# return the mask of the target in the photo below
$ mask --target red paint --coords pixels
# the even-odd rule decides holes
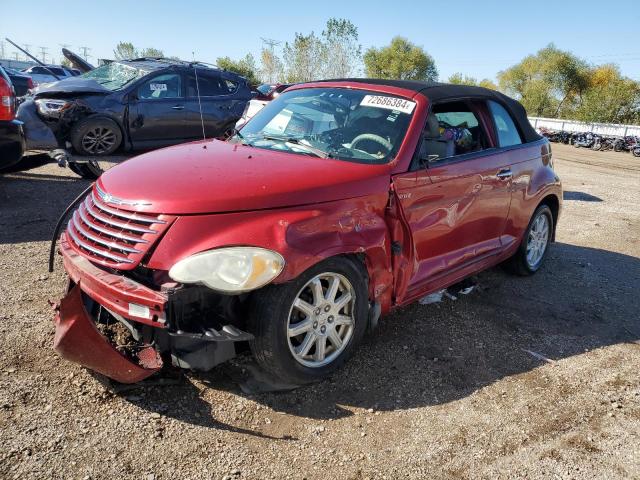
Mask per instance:
[[[147,153],[109,170],[99,180],[96,187],[115,197],[142,202],[136,206],[117,205],[118,209],[167,219],[166,229],[149,241],[131,265],[117,269],[124,270],[139,266],[166,273],[177,261],[196,253],[224,246],[247,245],[263,247],[280,252],[287,264],[274,284],[287,282],[322,260],[335,255],[360,254],[369,272],[370,300],[380,303],[383,313],[503,261],[516,251],[535,208],[550,194],[559,206],[562,196],[560,183],[550,166],[548,143],[544,140],[509,149],[493,148],[472,159],[437,164],[408,173],[430,107],[425,96],[401,88],[343,81],[292,86],[288,89],[342,87],[364,89],[412,98],[417,104],[408,132],[396,158],[386,165],[371,165],[278,152],[217,141],[197,142]],[[92,257],[63,236],[61,247],[66,270],[91,298],[131,320],[161,327],[167,298],[163,294],[94,264]],[[128,301],[149,307],[156,320],[131,317],[126,309]],[[477,108],[483,124],[490,124],[490,118],[480,103]],[[496,174],[509,167],[514,177],[500,180]],[[496,135],[488,136],[494,145]]]
[[[67,296],[61,300],[59,311],[55,319],[56,329],[54,340],[54,349],[62,356],[67,359],[80,364],[117,381],[123,383],[136,383],[157,372],[162,364],[157,364],[152,368],[144,368],[132,362],[114,348],[98,330],[83,305],[81,288],[80,283],[71,289]],[[149,352],[144,352],[143,357],[145,363],[153,365],[149,360]]]

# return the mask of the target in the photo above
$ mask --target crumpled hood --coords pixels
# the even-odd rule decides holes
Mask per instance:
[[[77,77],[70,77],[56,82],[41,84],[33,90],[33,95],[36,97],[43,97],[50,94],[71,93],[101,93],[108,94],[112,92],[97,82],[95,80]]]
[[[100,190],[109,194],[121,208],[145,212],[173,214],[216,213],[255,210],[304,205],[380,193],[389,191],[390,165],[371,165],[274,151],[214,140],[207,140],[161,149],[138,156],[110,169],[101,176],[97,183]]]

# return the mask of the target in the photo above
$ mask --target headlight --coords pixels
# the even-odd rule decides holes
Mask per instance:
[[[268,283],[278,276],[284,267],[285,262],[281,255],[273,251],[256,247],[227,247],[213,250],[193,255],[176,263],[169,271],[169,275],[174,281],[182,283],[196,283],[203,284],[215,290],[232,293],[239,293],[256,289]]]
[[[39,113],[44,116],[51,117],[59,117],[60,114],[70,103],[64,100],[48,99],[36,99],[35,102]]]

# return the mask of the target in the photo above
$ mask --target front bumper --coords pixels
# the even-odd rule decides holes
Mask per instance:
[[[162,362],[154,348],[150,346],[139,351],[138,356],[140,363],[146,367],[135,364],[113,347],[103,335],[99,332],[84,306],[80,285],[76,284],[62,300],[54,321],[56,326],[54,341],[54,348],[62,357],[89,368],[121,383],[133,383],[138,382],[157,372],[162,366]]]
[[[27,150],[52,150],[62,147],[51,128],[42,120],[38,114],[34,100],[31,98],[21,103],[17,112],[17,119],[24,123],[24,132]]]
[[[167,293],[151,289],[129,278],[99,268],[74,250],[63,233],[59,242],[65,268],[74,286],[62,301],[55,319],[56,331],[54,346],[61,356],[123,383],[135,383],[155,373],[162,365],[162,358],[181,368],[206,371],[236,355],[235,343],[251,340],[254,336],[237,328],[232,320],[224,316],[239,300],[235,297],[215,296],[208,288],[179,290]],[[106,332],[107,339],[98,328],[105,328],[105,317],[110,325],[120,322],[133,334],[136,353],[124,355],[111,344],[112,336]],[[118,343],[120,349],[131,342]],[[204,304],[207,308],[200,311],[197,307]]]
[[[84,257],[78,254],[69,244],[64,232],[61,237],[60,246],[64,267],[69,276],[74,283],[82,283],[82,290],[91,298],[108,309],[126,318],[155,327],[164,328],[166,323],[166,316],[165,311],[168,299],[166,294],[151,289],[124,276],[110,273],[97,267]]]

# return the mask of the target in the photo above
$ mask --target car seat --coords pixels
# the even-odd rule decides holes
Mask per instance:
[[[432,161],[453,156],[455,153],[455,140],[442,138],[439,121],[434,114],[428,116],[424,137],[421,148],[421,158],[430,158]]]

